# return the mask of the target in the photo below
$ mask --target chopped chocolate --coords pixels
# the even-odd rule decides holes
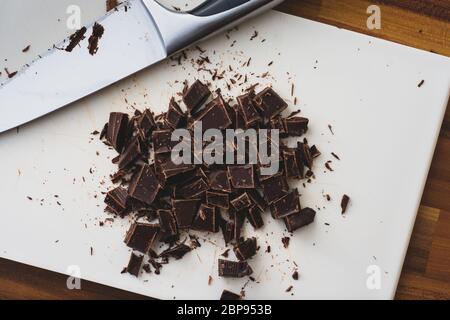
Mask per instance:
[[[32,45],[27,45],[26,47],[22,49],[23,54],[24,53],[28,52],[31,46]]]
[[[206,100],[211,94],[211,92],[208,87],[198,80],[196,80],[186,91],[183,96],[183,101],[186,106],[188,110],[191,114],[195,112]]]
[[[138,137],[134,137],[130,143],[126,146],[123,152],[120,156],[117,163],[119,168],[119,169],[123,169],[129,166],[134,164],[139,157],[143,155],[144,152],[140,141]]]
[[[126,268],[126,272],[137,277],[138,277],[139,273],[143,260],[144,257],[141,255],[137,255],[133,253],[131,253],[130,259],[127,267]]]
[[[139,251],[143,253],[147,253],[155,241],[156,237],[160,230],[159,225],[155,224],[140,223],[136,222],[131,225],[131,226],[126,235],[124,242],[131,248]]]
[[[201,204],[196,217],[193,223],[192,228],[196,230],[217,233],[219,230],[219,214],[217,208],[213,207],[203,204]]]
[[[340,157],[336,154],[333,152],[331,152],[331,155],[338,160],[340,160]]]
[[[127,190],[120,186],[116,188],[115,188],[107,193],[104,201],[108,207],[112,209],[116,214],[121,215],[122,215],[127,207],[128,195]]]
[[[345,213],[350,199],[348,195],[344,194],[341,200],[341,207],[342,211],[340,212],[343,214]]]
[[[175,246],[164,251],[160,254],[160,257],[173,257],[178,260],[179,259],[181,259],[184,255],[192,250],[190,247],[184,244],[179,244]]]
[[[253,206],[249,208],[247,214],[247,218],[249,222],[255,230],[261,228],[264,224],[261,214],[261,213],[260,209],[256,206]]]
[[[418,85],[419,88],[422,87],[422,86],[425,82],[425,80],[421,80]]]
[[[312,157],[312,158],[316,158],[320,156],[321,154],[321,153],[315,145],[313,145],[313,147],[312,145],[310,149],[310,153]]]
[[[208,205],[213,206],[220,208],[227,209],[229,208],[229,195],[225,193],[207,191],[206,194],[206,200]]]
[[[256,254],[257,248],[257,242],[255,236],[237,244],[233,249],[238,260],[242,261],[247,260],[254,256]]]
[[[299,278],[299,274],[297,270],[295,270],[292,275],[292,277],[294,280],[298,280]]]
[[[274,219],[280,219],[292,214],[299,212],[301,208],[300,205],[298,190],[294,188],[294,190],[285,196],[280,199],[276,201],[270,206],[271,214]]]
[[[222,97],[219,96],[213,100],[207,105],[205,109],[198,118],[197,121],[201,122],[202,126],[202,130],[205,131],[209,129],[216,129],[223,130],[228,128],[232,123],[231,118],[230,120],[229,114],[226,108],[226,104]]]
[[[149,109],[145,109],[140,116],[137,121],[137,125],[140,134],[143,139],[147,139],[151,137],[151,135],[152,131],[156,129],[157,127],[156,123],[154,119],[153,115]]]
[[[253,204],[249,196],[246,192],[244,192],[230,201],[233,207],[238,211],[240,211],[251,206]]]
[[[226,258],[228,258],[230,249],[229,248],[225,250],[221,255],[222,256]]]
[[[185,228],[190,228],[195,217],[198,211],[200,200],[196,199],[172,199],[172,209],[176,218],[178,228],[182,229]]]
[[[254,99],[259,107],[262,111],[265,118],[267,119],[271,119],[279,114],[288,107],[287,103],[271,88],[265,88],[262,92],[258,93]]]
[[[219,276],[224,277],[242,278],[242,277],[251,275],[253,272],[252,268],[250,267],[246,261],[242,261],[236,262],[222,259],[218,259],[218,272]]]
[[[222,294],[221,295],[220,300],[228,301],[239,300],[241,299],[241,296],[232,292],[227,290],[223,290]]]
[[[299,162],[295,150],[290,149],[288,150],[284,150],[282,153],[285,173],[288,178],[300,178],[302,175],[298,164]]]
[[[164,153],[169,152],[171,151],[173,142],[171,140],[172,135],[172,131],[170,130],[160,130],[156,131],[152,131],[152,139],[154,151],[156,153]]]
[[[106,137],[105,135],[107,141],[117,152],[121,153],[122,149],[127,138],[128,127],[129,119],[127,114],[123,113],[115,112],[111,112],[107,128]]]
[[[262,188],[263,186],[263,191],[264,197],[268,204],[271,204],[277,200],[281,199],[284,196],[288,194],[289,187],[284,175],[279,173],[268,178],[261,182]]]
[[[173,97],[171,99],[169,104],[169,108],[167,112],[165,117],[165,121],[172,129],[176,129],[183,122],[185,118],[185,116],[183,112],[178,104]]]
[[[284,118],[284,122],[287,133],[290,136],[301,136],[306,132],[308,128],[308,124],[309,120],[307,118],[299,117],[293,117],[285,119]]]
[[[198,197],[204,194],[208,189],[208,185],[203,178],[200,178],[195,180],[191,183],[184,186],[179,190],[180,195],[187,199],[192,198]]]
[[[227,171],[223,170],[217,170],[210,173],[209,176],[210,185],[211,189],[215,190],[229,193],[233,190],[231,190],[230,180],[229,180]]]
[[[285,218],[285,224],[289,232],[292,232],[296,230],[313,222],[315,217],[316,212],[312,209],[307,207],[300,210],[300,212],[292,214],[286,217]]]
[[[174,215],[172,211],[171,210],[159,209],[157,212],[159,219],[160,226],[161,230],[164,234],[164,236],[176,236],[178,233],[176,220]]]
[[[92,33],[88,40],[88,46],[89,52],[91,55],[95,55],[97,53],[98,49],[98,45],[99,39],[103,36],[104,32],[104,27],[98,23],[96,21],[92,29]]]
[[[233,221],[222,222],[220,225],[225,243],[226,244],[230,243],[231,242],[235,239],[235,230],[236,230],[234,221]]]
[[[70,42],[69,43],[67,47],[64,49],[68,52],[70,52],[86,37],[84,36],[87,30],[86,27],[82,27],[82,28],[78,30],[73,34],[69,37]]]
[[[288,237],[283,237],[281,240],[283,244],[284,249],[285,248],[288,248],[290,242],[290,238]]]
[[[161,188],[161,186],[150,165],[143,165],[136,175],[131,181],[129,186],[128,193],[130,196],[147,204],[150,205],[152,204]]]
[[[252,125],[260,120],[260,116],[256,108],[253,103],[254,92],[252,91],[251,91],[243,95],[237,97],[238,104],[239,108],[239,112],[240,112],[245,122],[246,127],[248,127]]]
[[[250,165],[244,165],[228,166],[228,171],[230,178],[232,184],[234,188],[239,189],[251,189],[255,188],[255,184],[254,173],[253,165],[249,164]]]

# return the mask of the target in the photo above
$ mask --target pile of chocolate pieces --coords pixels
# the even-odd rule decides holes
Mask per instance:
[[[125,242],[129,247],[149,257],[148,263],[143,261],[144,255],[132,253],[129,265],[122,271],[138,276],[141,269],[158,274],[163,264],[168,262],[170,257],[180,259],[191,250],[200,245],[197,235],[189,234],[189,230],[211,233],[221,232],[226,245],[232,245],[237,261],[218,259],[218,275],[222,277],[242,277],[252,275],[252,269],[247,261],[259,250],[256,237],[242,238],[241,231],[246,218],[255,230],[264,226],[262,214],[270,210],[273,219],[281,220],[290,233],[314,221],[315,211],[310,208],[301,208],[298,190],[289,188],[289,179],[311,179],[313,161],[320,153],[314,145],[310,147],[305,139],[294,148],[287,147],[284,143],[284,138],[302,136],[308,129],[308,119],[291,114],[285,118],[280,114],[289,106],[270,86],[257,94],[252,90],[236,98],[237,104],[231,107],[218,90],[213,94],[205,84],[198,80],[190,86],[185,85],[182,95],[187,111],[183,111],[174,98],[170,101],[168,111],[155,116],[149,109],[138,111],[131,117],[124,113],[112,112],[99,137],[120,154],[112,162],[118,165],[118,171],[111,176],[112,183],[120,185],[106,193],[106,211],[120,217],[135,214],[134,221],[126,235]],[[202,121],[203,130],[213,128],[222,129],[253,128],[278,129],[281,138],[279,146],[280,161],[279,172],[270,176],[260,175],[261,164],[228,165],[186,164],[175,165],[171,160],[172,132],[177,128],[192,128],[195,121]],[[159,253],[155,252],[167,243],[167,248]]]

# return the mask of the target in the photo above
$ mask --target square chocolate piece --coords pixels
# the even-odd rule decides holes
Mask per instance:
[[[177,224],[180,229],[190,228],[195,217],[198,211],[200,200],[196,199],[172,199],[172,209],[176,218]]]
[[[267,119],[271,119],[279,114],[288,107],[287,103],[271,88],[267,88],[257,94],[255,100],[258,105],[263,112],[264,117]]]
[[[225,101],[219,96],[213,100],[207,105],[205,110],[201,114],[197,120],[197,121],[201,121],[202,126],[202,130],[205,131],[209,129],[216,129],[223,130],[229,127],[232,123],[225,105]]]
[[[218,262],[218,272],[219,276],[224,277],[242,278],[242,277],[251,275],[253,272],[252,268],[250,267],[246,261],[240,261],[238,262],[221,259],[219,259]]]
[[[283,218],[289,215],[299,212],[301,208],[300,205],[298,190],[294,188],[294,190],[285,196],[278,200],[273,203],[270,208],[273,219],[278,219]]]
[[[183,101],[187,108],[190,113],[194,113],[206,100],[211,94],[211,92],[208,87],[198,80],[196,80],[186,91],[183,96]]]
[[[288,216],[284,219],[286,227],[289,232],[293,232],[296,230],[313,222],[315,217],[316,212],[313,209],[309,208],[303,208],[297,213],[292,214]]]
[[[301,136],[305,133],[307,132],[309,120],[307,118],[299,117],[292,117],[290,118],[284,119],[285,127],[288,135],[291,136]]]
[[[192,182],[180,188],[179,193],[181,196],[187,199],[193,198],[200,197],[209,189],[208,185],[204,179],[200,178],[198,178]]]
[[[249,164],[250,165],[242,165],[228,166],[228,171],[230,178],[232,184],[234,188],[239,189],[251,189],[255,188],[254,170],[253,165]]]
[[[126,235],[124,241],[127,245],[127,246],[131,248],[139,251],[143,253],[147,253],[156,239],[156,237],[160,230],[159,224],[151,224],[134,222],[131,226]]]
[[[154,151],[156,153],[163,153],[170,152],[175,142],[171,141],[172,134],[172,130],[158,130],[152,132],[152,139]]]
[[[209,180],[211,189],[228,193],[231,193],[231,187],[227,171],[223,170],[215,170],[217,171],[212,171],[209,175]]]
[[[289,187],[284,175],[280,173],[278,173],[260,182],[263,188],[264,197],[268,204],[270,204],[281,198],[287,194],[289,190]]]
[[[258,122],[261,118],[253,102],[254,92],[250,92],[243,95],[237,97],[238,104],[239,106],[239,110],[245,122],[246,127],[250,126],[256,122]]]
[[[152,167],[149,165],[143,165],[136,175],[135,175],[130,183],[128,190],[128,194],[132,197],[145,203],[151,205],[154,201],[157,195],[161,188],[161,186],[154,172]]]
[[[127,207],[128,195],[128,194],[126,189],[120,186],[108,192],[106,196],[104,202],[117,214],[121,216]]]
[[[211,232],[215,233],[219,231],[219,215],[217,209],[213,207],[203,204],[201,204],[197,215],[193,223],[192,228],[196,230],[203,231]]]

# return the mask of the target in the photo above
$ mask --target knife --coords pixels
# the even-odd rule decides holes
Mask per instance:
[[[179,12],[168,9],[154,0],[130,0],[123,3],[97,21],[105,30],[99,41],[98,51],[92,56],[88,49],[88,39],[92,31],[92,25],[87,28],[84,39],[70,52],[63,50],[69,44],[68,39],[58,44],[21,69],[14,77],[0,85],[0,133],[33,120],[93,93],[122,79],[158,62],[207,37],[234,26],[246,19],[269,9],[282,2],[284,0],[209,0],[188,12]]]

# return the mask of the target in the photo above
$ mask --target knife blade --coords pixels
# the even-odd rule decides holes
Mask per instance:
[[[92,26],[88,27],[84,39],[70,53],[64,50],[68,43],[67,39],[55,46],[21,69],[16,76],[0,85],[0,133],[16,127],[65,106],[116,82],[164,59],[187,46],[270,8],[283,1],[281,0],[210,0],[190,12],[184,13],[169,10],[153,0],[128,0],[96,22],[103,26],[105,31],[99,42],[99,50],[92,56],[87,49],[89,36],[92,32]]]

